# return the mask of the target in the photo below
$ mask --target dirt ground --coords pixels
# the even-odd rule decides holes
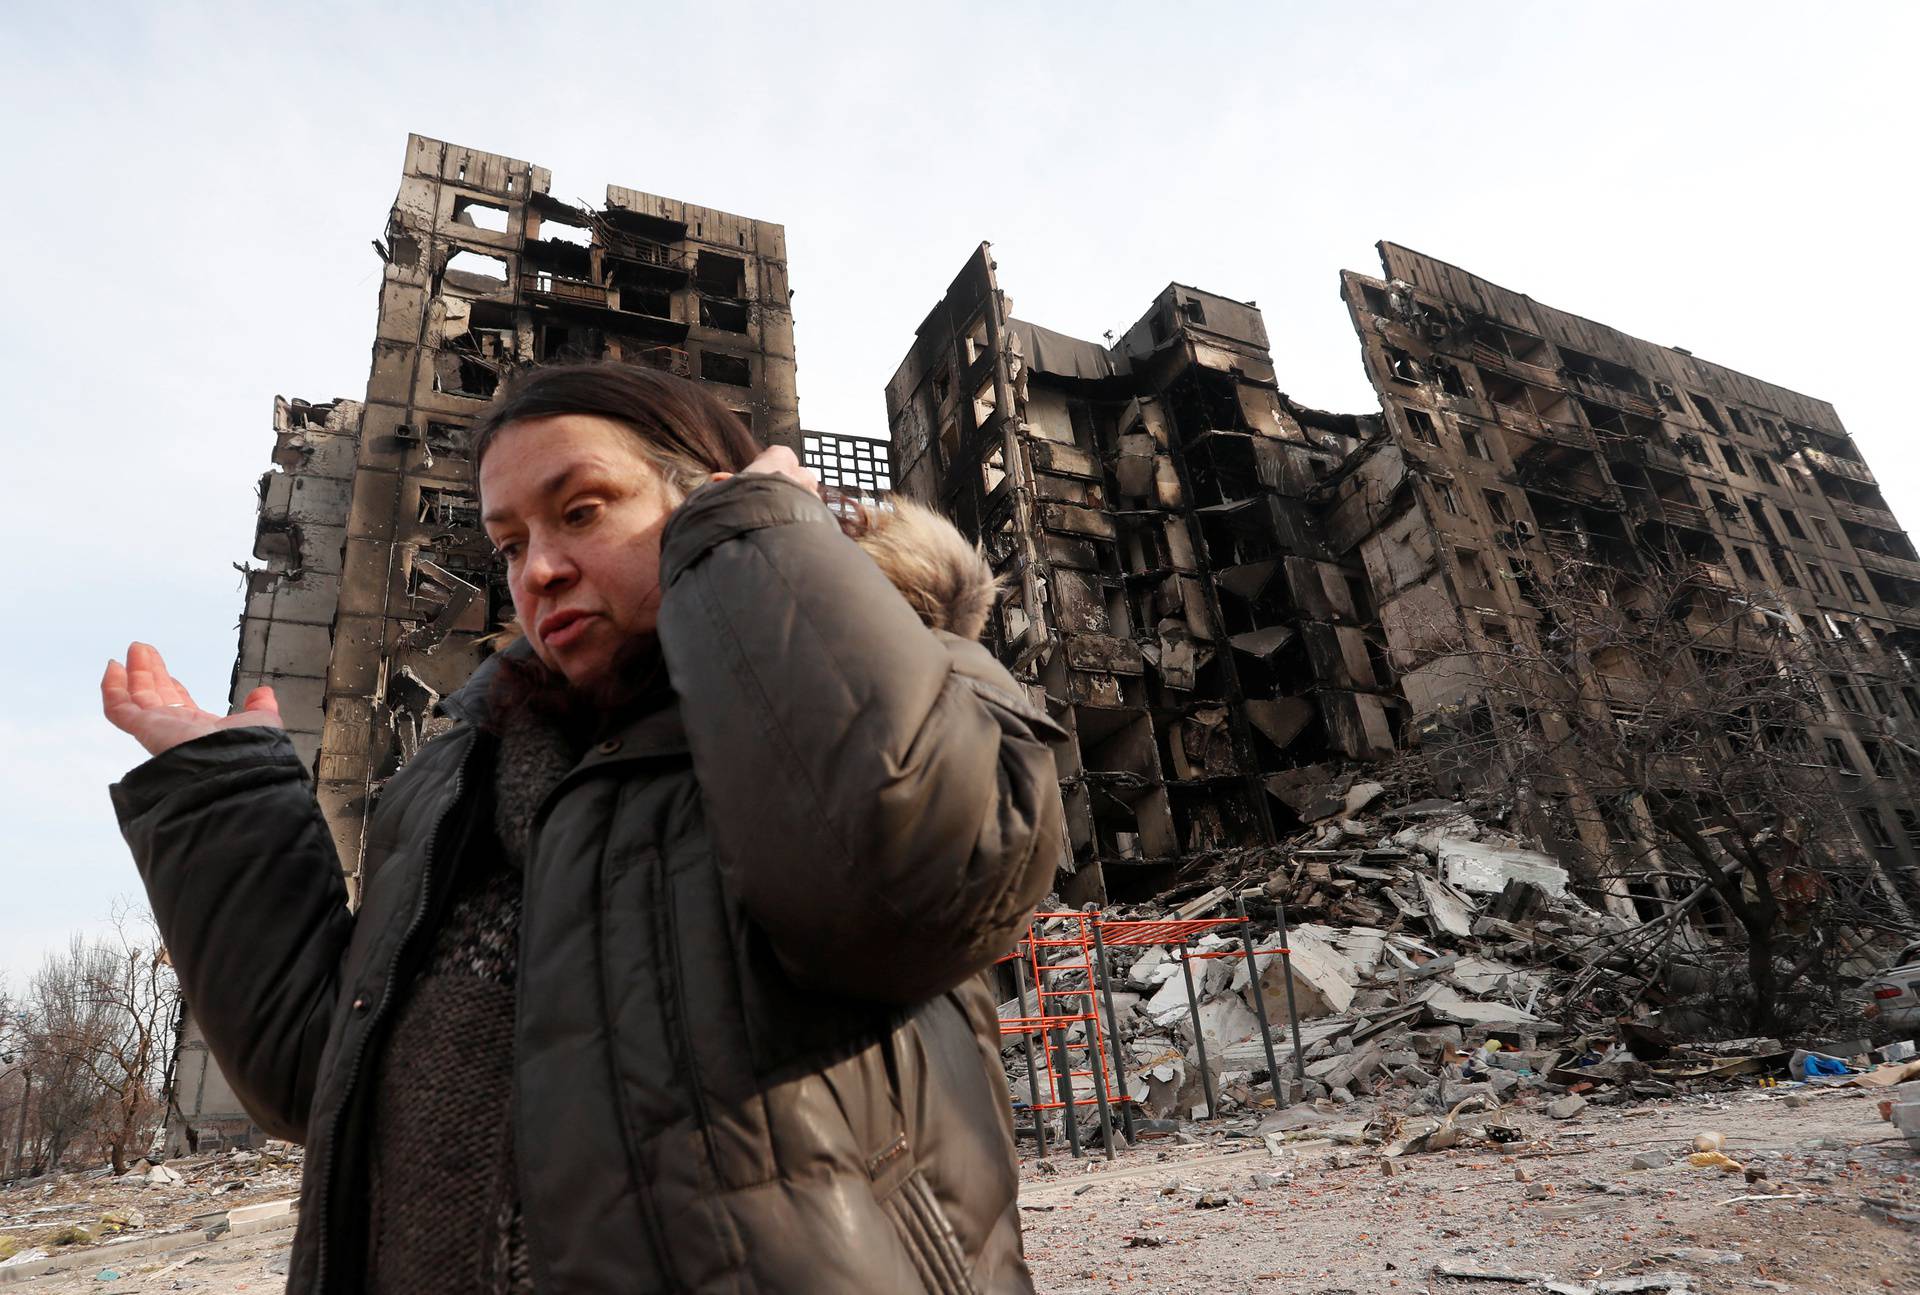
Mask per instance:
[[[103,1170],[29,1182],[0,1192],[0,1256],[12,1254],[14,1263],[0,1262],[0,1291],[272,1291],[284,1286],[284,1250],[293,1233],[280,1227],[245,1237],[225,1236],[231,1211],[294,1197],[298,1193],[301,1150],[271,1143],[264,1151],[226,1152],[168,1162],[169,1181],[148,1182],[138,1172],[115,1178]],[[52,1260],[62,1271],[29,1278],[21,1275]]]
[[[1677,1274],[1671,1289],[1706,1293],[1772,1291],[1833,1295],[1920,1291],[1920,1233],[1895,1218],[1908,1213],[1920,1224],[1920,1160],[1880,1117],[1876,1096],[1856,1089],[1815,1091],[1789,1101],[1775,1089],[1625,1108],[1591,1107],[1569,1122],[1550,1119],[1537,1107],[1505,1107],[1498,1118],[1529,1135],[1525,1143],[1406,1155],[1387,1176],[1380,1148],[1295,1140],[1272,1152],[1261,1140],[1202,1133],[1192,1146],[1143,1140],[1109,1166],[1099,1153],[1076,1163],[1062,1147],[1023,1165],[1022,1205],[1028,1255],[1040,1290],[1050,1295],[1119,1291],[1357,1295],[1499,1295],[1528,1285],[1444,1276],[1444,1270],[1535,1275],[1535,1290],[1557,1280],[1570,1289],[1656,1273]],[[1687,1164],[1692,1137],[1707,1130],[1724,1134],[1727,1156],[1764,1178]]]
[[[1527,1135],[1525,1142],[1406,1155],[1387,1176],[1380,1148],[1294,1134],[1272,1150],[1250,1125],[1196,1126],[1192,1141],[1144,1140],[1110,1165],[1098,1153],[1076,1162],[1061,1148],[1023,1164],[1022,1216],[1036,1284],[1047,1295],[1124,1291],[1221,1295],[1504,1295],[1527,1285],[1441,1275],[1446,1271],[1538,1275],[1532,1289],[1592,1289],[1607,1281],[1674,1273],[1667,1288],[1716,1295],[1761,1291],[1846,1295],[1920,1291],[1920,1232],[1896,1217],[1920,1218],[1920,1161],[1879,1117],[1877,1095],[1855,1090],[1815,1091],[1792,1100],[1776,1089],[1624,1108],[1591,1107],[1570,1121],[1555,1121],[1536,1106],[1509,1106],[1497,1118]],[[282,1290],[291,1231],[197,1241],[195,1248],[119,1261],[107,1245],[72,1251],[68,1270],[9,1284],[0,1267],[0,1290],[28,1295],[75,1295],[80,1291],[234,1293]],[[155,1208],[148,1233],[207,1218],[211,1209],[258,1200],[280,1184],[272,1173],[220,1192],[224,1177],[215,1170],[167,1194],[131,1188]],[[1707,1130],[1724,1134],[1728,1156],[1760,1177],[1687,1164],[1692,1137]],[[116,1185],[67,1180],[68,1214],[95,1212]],[[0,1195],[0,1217],[20,1218],[23,1200]]]

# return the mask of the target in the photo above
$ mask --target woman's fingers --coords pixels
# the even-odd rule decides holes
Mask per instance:
[[[270,717],[276,723],[280,723],[280,714],[276,694],[270,686],[260,686],[251,691],[244,700],[241,712],[264,717]]]
[[[147,645],[136,642],[129,645],[125,667],[128,694],[134,704],[146,709],[158,708],[168,703],[161,695],[154,667],[160,655]],[[164,663],[160,662],[160,672],[164,676]]]
[[[102,677],[101,688],[103,713],[109,721],[122,730],[129,731],[128,722],[133,716],[138,714],[139,708],[131,699],[126,668],[119,660],[110,660]]]

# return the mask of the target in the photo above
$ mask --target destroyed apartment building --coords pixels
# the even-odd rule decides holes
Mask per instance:
[[[1076,339],[1014,317],[985,244],[967,260],[884,391],[890,442],[801,429],[783,227],[610,184],[599,207],[556,198],[542,167],[411,135],[398,196],[374,249],[383,269],[370,376],[361,400],[277,401],[231,697],[273,685],[355,893],[366,820],[383,784],[416,750],[436,702],[468,678],[511,608],[482,530],[463,435],[505,377],[521,366],[596,357],[652,366],[705,382],[764,441],[793,447],[828,486],[932,502],[982,543],[1004,584],[989,643],[1072,736],[1057,749],[1066,819],[1057,890],[1066,905],[1152,902],[1239,851],[1285,852],[1366,797],[1372,777],[1458,712],[1471,685],[1424,660],[1421,640],[1437,618],[1486,645],[1530,632],[1526,565],[1678,544],[1729,589],[1771,588],[1855,665],[1822,681],[1828,712],[1810,744],[1843,790],[1862,846],[1919,907],[1920,563],[1830,406],[1560,312],[1388,243],[1383,278],[1346,274],[1342,283],[1381,408],[1353,415],[1307,409],[1284,394],[1257,307],[1176,284],[1110,346]],[[254,1135],[188,1021],[177,1071],[173,1139]],[[1374,910],[1354,897],[1322,912],[1325,921],[1368,925]],[[1488,849],[1539,859],[1505,833]],[[1630,917],[1630,896],[1598,897]]]
[[[1920,561],[1831,405],[1537,303],[1418,253],[1383,242],[1384,277],[1347,273],[1340,283],[1381,409],[1351,416],[1304,408],[1282,392],[1256,307],[1175,283],[1111,346],[1075,339],[1015,317],[983,243],[929,315],[886,391],[897,490],[943,509],[983,544],[1006,589],[990,638],[1003,660],[1073,735],[1059,755],[1069,835],[1058,893],[1068,903],[1150,900],[1221,852],[1277,847],[1310,824],[1338,814],[1355,769],[1384,761],[1472,710],[1476,662],[1498,657],[1525,634],[1545,634],[1536,578],[1574,563],[1633,567],[1643,556],[1677,557],[1701,584],[1792,608],[1793,632],[1824,647],[1823,718],[1803,744],[1829,776],[1894,905],[1920,906]],[[1579,879],[1628,916],[1635,896],[1588,870]],[[1578,845],[1604,856],[1616,844],[1597,829]],[[1464,648],[1429,651],[1443,630]],[[1605,830],[1632,836],[1630,816]]]

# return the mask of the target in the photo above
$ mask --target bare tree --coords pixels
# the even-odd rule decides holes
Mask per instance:
[[[1576,862],[1584,884],[1614,906],[1667,907],[1652,931],[1667,941],[1696,907],[1731,916],[1745,945],[1746,1021],[1757,1034],[1774,1032],[1784,997],[1806,985],[1812,972],[1856,951],[1860,932],[1897,926],[1904,915],[1899,895],[1855,838],[1846,783],[1860,778],[1842,748],[1808,731],[1831,722],[1821,686],[1878,654],[1816,634],[1772,599],[1735,591],[1722,568],[1696,562],[1652,561],[1631,572],[1615,564],[1567,560],[1546,571],[1514,560],[1514,577],[1539,618],[1530,625],[1448,623],[1424,628],[1409,667],[1450,683],[1455,698],[1419,736],[1430,768],[1510,797]]]
[[[150,920],[123,910],[116,913],[111,935],[92,941],[76,936],[65,953],[50,956],[32,980],[27,1052],[41,1084],[42,1133],[47,1164],[57,1163],[64,1148],[80,1135],[97,1139],[116,1173],[125,1172],[132,1150],[149,1137],[164,1108],[164,1091],[179,1000],[177,981]]]

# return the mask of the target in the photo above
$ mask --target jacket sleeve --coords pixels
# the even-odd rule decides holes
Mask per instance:
[[[785,479],[756,473],[702,488],[671,518],[663,543],[660,638],[680,701],[718,864],[727,882],[796,980],[866,998],[908,1004],[944,992],[1010,950],[1053,875],[1062,838],[1057,774],[1048,742],[1061,735],[982,646],[928,629],[870,558],[844,535],[821,500]]]
[[[354,925],[335,849],[291,740],[278,728],[248,727],[221,731],[181,745],[139,765],[110,791],[188,1005],[223,1072],[249,1113],[273,1136],[303,1142],[319,1064],[335,1008],[341,964]]]

